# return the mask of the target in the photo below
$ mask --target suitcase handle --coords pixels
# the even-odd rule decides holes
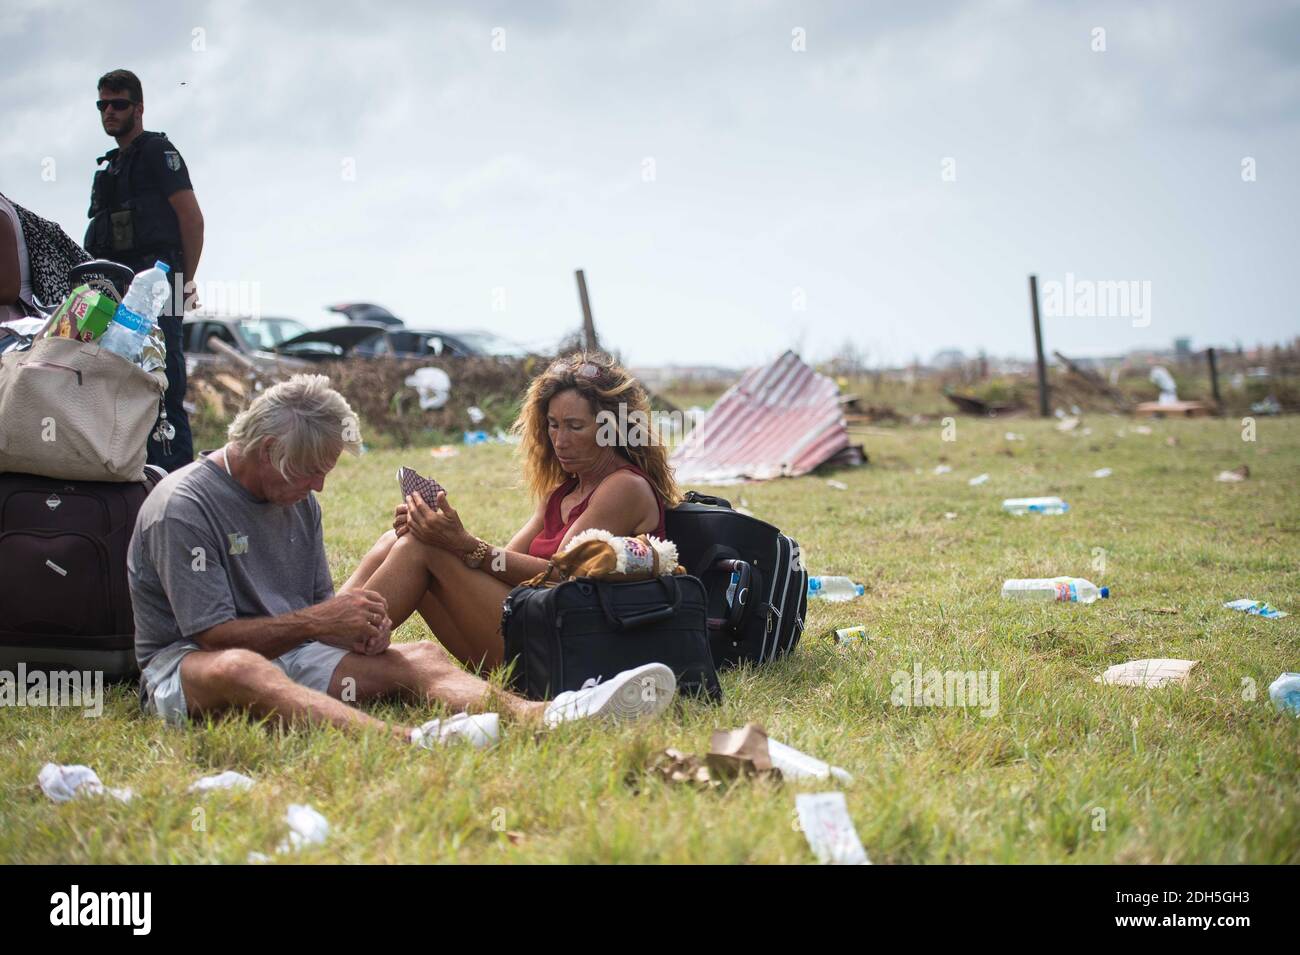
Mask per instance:
[[[747,614],[753,572],[750,563],[735,559],[720,559],[713,564],[713,569],[728,573],[736,573],[738,578],[735,595],[725,617],[720,622],[721,628],[735,631],[741,627]]]
[[[609,585],[601,582],[594,582],[602,609],[610,623],[622,630],[628,630],[671,619],[677,612],[681,603],[681,592],[673,576],[661,575],[655,578],[663,588],[668,603],[661,607],[620,617],[615,614],[610,602]]]
[[[702,494],[696,491],[692,490],[686,493],[683,499],[685,503],[698,503],[713,506],[723,507],[728,509],[732,509],[731,503],[727,500],[720,497]]]

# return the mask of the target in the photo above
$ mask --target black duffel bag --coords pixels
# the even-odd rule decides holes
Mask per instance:
[[[693,576],[664,576],[645,581],[613,582],[581,577],[550,587],[517,586],[505,597],[501,627],[507,665],[513,661],[511,689],[530,699],[548,699],[564,691],[580,689],[586,682],[606,680],[622,671],[656,661],[673,669],[679,692],[718,701],[722,695],[706,632],[706,598],[703,584]]]
[[[679,561],[689,574],[700,578],[706,590],[711,649],[716,666],[721,669],[743,662],[758,664],[770,662],[795,649],[803,630],[807,607],[808,574],[801,561],[798,542],[770,524],[735,511],[725,499],[689,491],[680,505],[665,512],[666,536],[677,545]]]

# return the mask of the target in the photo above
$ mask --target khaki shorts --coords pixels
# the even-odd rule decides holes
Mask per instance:
[[[203,651],[196,643],[180,640],[158,652],[143,670],[140,679],[140,696],[142,709],[147,713],[163,718],[168,725],[183,726],[189,722],[188,706],[182,686],[180,668],[181,662],[188,653]],[[271,661],[296,683],[323,693],[327,692],[334,672],[341,660],[349,651],[316,641],[309,641]]]

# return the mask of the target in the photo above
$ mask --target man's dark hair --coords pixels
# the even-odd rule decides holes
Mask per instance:
[[[98,81],[97,89],[105,89],[111,91],[126,91],[133,103],[142,103],[143,99],[142,87],[139,79],[133,72],[123,69],[115,69],[103,75]]]

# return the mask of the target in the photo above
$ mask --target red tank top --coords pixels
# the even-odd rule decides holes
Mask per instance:
[[[544,526],[529,545],[528,552],[531,556],[549,559],[553,557],[567,532],[585,510],[595,490],[571,509],[567,522],[561,519],[561,502],[577,485],[577,478],[572,478],[556,488],[549,497],[544,516]],[[659,538],[665,537],[664,503],[656,491],[655,496],[659,514],[657,527],[650,533]],[[625,464],[610,474],[627,469],[632,470],[649,483],[645,474],[633,464]]]

